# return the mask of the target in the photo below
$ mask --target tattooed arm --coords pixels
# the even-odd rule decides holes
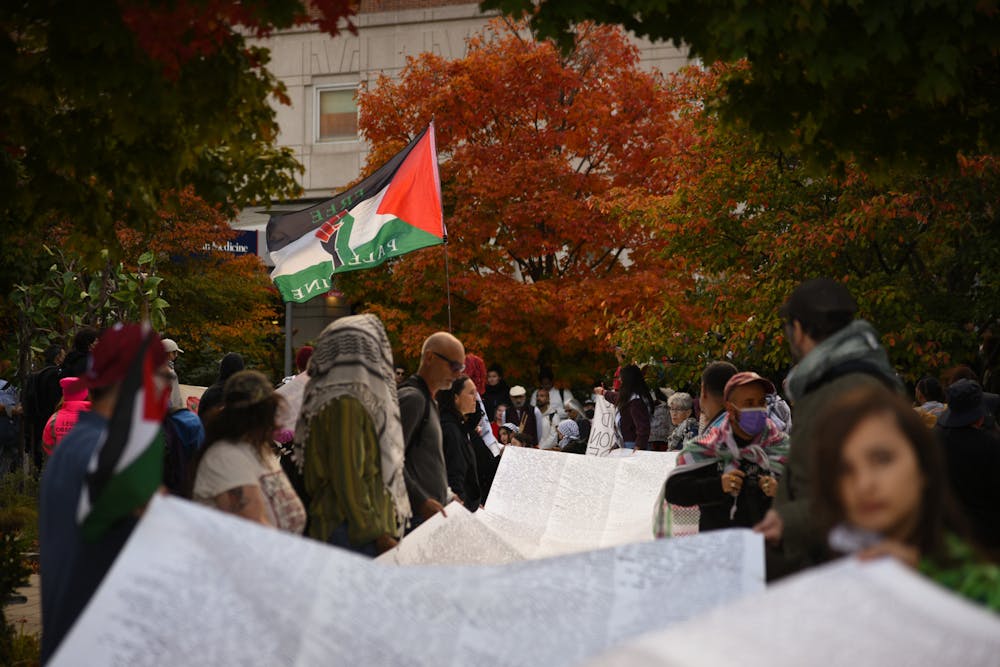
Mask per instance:
[[[230,489],[216,496],[214,500],[217,507],[222,510],[267,525],[272,525],[268,517],[262,492],[257,485],[246,485]]]

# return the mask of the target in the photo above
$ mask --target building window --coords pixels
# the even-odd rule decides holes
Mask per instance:
[[[355,88],[346,89],[328,89],[319,91],[319,117],[318,140],[322,141],[341,140],[357,140],[357,108],[355,100]]]

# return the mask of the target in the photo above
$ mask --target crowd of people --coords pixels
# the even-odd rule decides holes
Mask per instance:
[[[769,579],[776,579],[851,552],[867,558],[890,554],[969,598],[1000,611],[1000,487],[990,477],[1000,466],[999,396],[985,391],[974,371],[966,367],[920,379],[910,400],[872,324],[857,318],[857,305],[847,289],[833,280],[805,281],[790,295],[780,313],[794,364],[780,392],[771,379],[723,360],[706,364],[696,392],[651,385],[640,365],[622,360],[611,387],[597,386],[575,394],[543,370],[534,391],[506,384],[503,368],[469,352],[453,334],[438,331],[425,339],[415,373],[396,364],[383,323],[370,313],[337,319],[296,355],[297,372],[275,388],[261,372],[247,368],[237,352],[220,361],[218,380],[204,391],[196,413],[181,403],[174,361],[183,352],[172,339],[159,340],[152,371],[164,408],[163,488],[219,510],[372,557],[390,549],[423,522],[457,501],[473,512],[485,504],[505,447],[532,447],[570,455],[586,453],[598,401],[613,404],[618,448],[676,453],[677,465],[665,481],[654,524],[657,537],[670,536],[676,507],[698,507],[700,531],[746,526],[764,534]],[[138,350],[138,324],[78,332],[70,355],[50,348],[23,405],[0,390],[5,416],[22,415],[32,438],[44,443],[40,526],[44,657],[51,655],[100,582],[138,519],[132,515],[95,543],[80,538],[77,508],[93,457],[120,402],[134,399],[122,393],[126,374]]]

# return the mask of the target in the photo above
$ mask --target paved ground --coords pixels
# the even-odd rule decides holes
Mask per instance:
[[[20,632],[31,634],[41,634],[41,605],[39,577],[36,573],[30,577],[29,585],[17,590],[18,594],[26,597],[28,602],[15,602],[5,605],[4,609],[7,619]]]

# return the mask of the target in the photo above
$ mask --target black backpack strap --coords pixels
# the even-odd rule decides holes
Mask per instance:
[[[399,388],[407,387],[416,389],[424,402],[424,407],[421,421],[419,427],[415,429],[413,433],[405,444],[405,449],[409,450],[411,443],[418,440],[426,425],[430,414],[431,400],[426,391],[423,383],[418,381],[416,375],[412,375],[403,382]]]

